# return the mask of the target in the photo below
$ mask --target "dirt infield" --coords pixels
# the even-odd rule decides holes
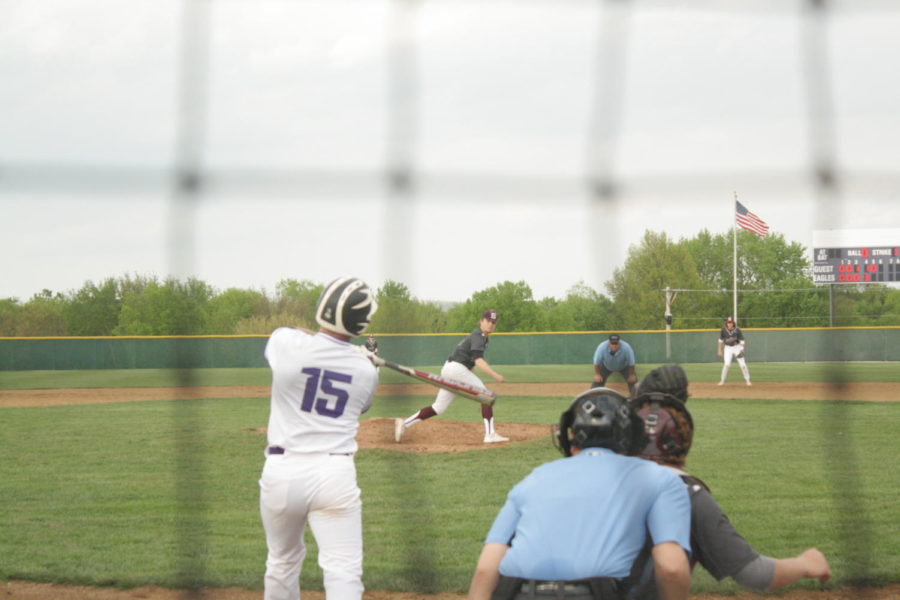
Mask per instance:
[[[260,600],[263,592],[234,588],[200,590],[193,594],[152,586],[124,590],[78,586],[70,586],[13,581],[0,585],[0,599],[29,600],[228,600]],[[848,588],[828,590],[797,590],[773,596],[783,600],[895,600],[900,598],[900,584],[881,588]],[[364,600],[464,600],[464,595],[444,593],[434,595],[379,591],[365,591]],[[748,600],[764,598],[759,594],[744,592],[735,595],[714,595],[710,594],[690,595],[696,600]],[[324,600],[323,592],[304,590],[302,596],[304,600]]]
[[[207,398],[263,398],[269,395],[269,386],[233,386],[227,387],[12,390],[0,391],[0,408]],[[383,448],[406,452],[457,452],[494,449],[502,445],[482,443],[482,424],[437,419],[406,431],[402,444],[394,443],[392,419],[374,418],[361,421],[358,439],[361,448]],[[192,593],[151,586],[124,590],[15,581],[0,582],[0,599],[23,600],[260,600],[262,591],[234,588],[200,590]],[[723,387],[701,382],[691,385],[691,399],[706,398],[820,400],[899,401],[900,383],[853,383],[837,388],[817,383],[759,383],[750,388],[740,383],[730,383]],[[900,583],[885,587],[800,590],[777,594],[783,600],[883,600],[900,599]],[[499,395],[521,396],[575,396],[586,388],[583,383],[521,384],[491,385]],[[550,426],[504,423],[499,428],[512,442],[528,440],[551,435]],[[365,592],[364,600],[464,600],[464,595],[445,593],[433,595],[380,591]],[[434,389],[430,385],[380,385],[377,392],[379,396],[416,394],[431,395]],[[743,592],[736,595],[703,594],[690,596],[699,600],[748,600],[762,598],[759,594]],[[324,593],[310,590],[302,592],[304,600],[324,600]]]
[[[151,400],[164,400],[205,398],[268,397],[270,386],[211,386],[203,387],[117,388],[79,388],[24,390],[0,390],[0,407],[47,406],[75,404],[89,404]],[[816,382],[759,382],[750,387],[738,382],[731,382],[722,387],[709,382],[697,382],[690,385],[691,399],[708,398],[818,400],[900,401],[900,382],[854,382],[838,387]],[[575,396],[586,388],[585,383],[504,383],[489,386],[501,397],[506,396]],[[423,384],[383,384],[378,387],[377,395],[433,395],[434,387]],[[625,388],[614,383],[610,386],[624,392]]]

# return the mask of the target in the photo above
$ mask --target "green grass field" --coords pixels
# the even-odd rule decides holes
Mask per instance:
[[[0,409],[0,579],[124,586],[155,584],[171,587],[199,585],[261,588],[266,547],[258,513],[258,480],[265,437],[252,431],[267,424],[268,402],[263,399],[204,400]],[[793,555],[814,544],[827,554],[835,573],[832,586],[861,581],[880,583],[900,581],[900,545],[896,426],[900,419],[900,403],[749,401],[699,399],[689,402],[698,429],[688,468],[707,482],[738,528],[759,551],[774,557]],[[548,437],[485,451],[419,455],[382,450],[361,450],[356,459],[364,501],[365,581],[367,588],[429,592],[466,590],[483,539],[508,490],[535,466],[560,457]],[[168,372],[75,372],[3,373],[0,389],[171,385],[179,379]],[[503,397],[496,407],[497,422],[555,424],[570,397]],[[504,367],[511,381],[579,381],[584,367]],[[824,380],[822,366],[751,365],[755,380]],[[266,385],[266,370],[197,372],[196,382],[206,385]],[[403,417],[431,400],[431,396],[378,397],[367,417]],[[869,381],[896,381],[897,366],[866,362],[846,370]],[[481,417],[472,403],[456,401],[442,418],[477,422]],[[322,588],[312,538],[301,585]],[[715,582],[699,568],[694,579],[695,591],[732,591],[735,584]],[[693,380],[717,378],[718,364],[687,366]],[[389,383],[394,374],[381,372]]]
[[[0,390],[113,387],[159,387],[189,384],[202,386],[269,385],[271,376],[268,368],[227,369],[214,368],[193,370],[151,369],[46,371],[12,371],[0,372]],[[885,362],[863,363],[749,363],[753,380],[758,382],[775,381],[821,382],[837,379],[847,381],[900,382],[900,368],[897,363]],[[590,365],[495,365],[511,383],[565,382],[590,381],[594,373]],[[721,362],[683,365],[691,381],[718,381],[721,371]],[[383,367],[380,378],[382,383],[410,383],[409,378]],[[637,368],[639,378],[659,365],[653,364],[640,364]],[[441,370],[439,365],[412,365],[437,374]],[[733,364],[729,376],[740,378],[738,365]]]

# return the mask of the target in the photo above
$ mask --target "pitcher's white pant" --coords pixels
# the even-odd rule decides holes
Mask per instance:
[[[747,367],[745,358],[736,356],[743,350],[743,347],[739,345],[731,346],[723,345],[723,353],[724,363],[720,379],[721,383],[725,381],[731,364],[733,359],[736,359],[746,382],[750,383],[750,375]]]
[[[268,549],[265,578],[265,600],[296,600],[300,598],[299,577],[305,554],[304,531],[308,521],[319,548],[319,562],[324,574],[325,597],[329,600],[360,600],[363,594],[362,575],[362,535],[361,502],[353,457],[348,455],[287,453],[267,457],[260,481],[260,507]]]
[[[480,389],[487,390],[483,382],[470,370],[463,364],[453,361],[446,361],[442,367],[440,374],[445,378],[450,379],[476,387]],[[441,388],[438,392],[432,406],[436,414],[440,415],[444,413],[450,405],[455,397],[454,393]]]

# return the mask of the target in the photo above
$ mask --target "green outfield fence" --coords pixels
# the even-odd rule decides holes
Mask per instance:
[[[263,352],[267,336],[193,336],[119,337],[98,337],[0,338],[0,371],[165,368],[221,368],[266,367]],[[756,362],[900,361],[900,327],[857,328],[745,329],[748,358]],[[497,333],[492,335],[487,359],[493,364],[589,364],[595,349],[611,332],[568,332],[564,333]],[[679,330],[675,331],[632,331],[618,332],[634,348],[638,364],[674,362],[681,363],[716,362],[717,330]],[[439,365],[446,359],[456,342],[466,334],[378,334],[382,355],[396,362],[413,365]]]

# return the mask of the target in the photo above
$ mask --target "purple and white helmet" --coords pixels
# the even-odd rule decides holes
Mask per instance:
[[[316,310],[316,320],[321,327],[335,332],[353,337],[361,335],[369,325],[372,317],[377,309],[377,303],[370,287],[360,279],[351,277],[340,277],[329,283],[325,288],[317,303]]]

